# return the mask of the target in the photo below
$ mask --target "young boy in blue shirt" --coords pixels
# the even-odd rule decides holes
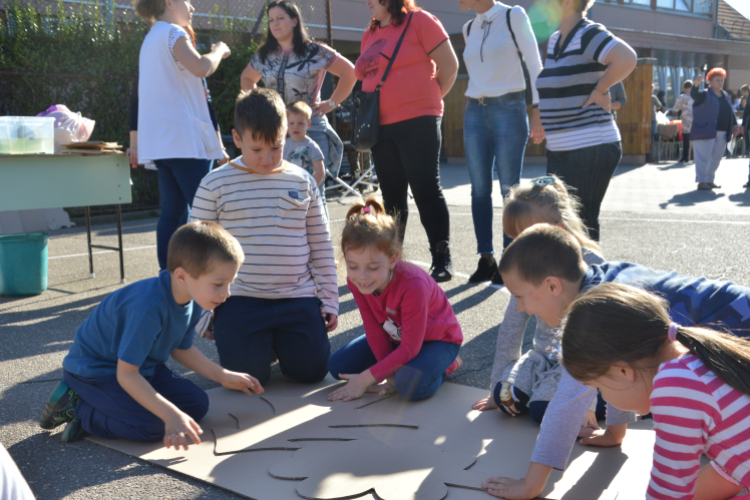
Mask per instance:
[[[42,428],[51,429],[67,422],[62,438],[64,442],[77,441],[86,432],[102,438],[151,442],[163,439],[166,447],[187,448],[189,438],[197,444],[203,431],[197,423],[207,412],[209,401],[206,393],[190,381],[171,372],[164,364],[170,356],[189,369],[226,387],[252,395],[251,390],[260,394],[264,390],[256,379],[246,374],[226,370],[210,360],[192,344],[195,329],[203,311],[211,311],[230,296],[229,288],[245,256],[239,242],[218,224],[210,222],[193,222],[178,229],[171,238],[168,249],[168,268],[155,277],[136,282],[113,293],[102,301],[77,331],[72,346],[63,361],[64,375],[46,403],[40,422]]]
[[[584,291],[601,283],[612,282],[640,287],[664,297],[670,304],[670,315],[673,321],[684,326],[709,325],[722,328],[742,337],[750,337],[750,289],[726,282],[683,276],[673,272],[657,271],[640,265],[624,262],[609,262],[588,267],[582,259],[580,244],[570,233],[559,227],[546,224],[536,224],[520,234],[504,252],[499,267],[505,286],[516,297],[519,311],[535,314],[550,327],[559,327],[570,304]],[[488,479],[484,486],[492,495],[509,499],[531,499],[540,495],[553,468],[564,470],[577,436],[581,438],[581,444],[600,446],[617,446],[624,438],[628,423],[636,421],[635,413],[621,411],[608,404],[607,429],[581,429],[588,409],[597,395],[596,389],[583,385],[563,370],[557,390],[546,411],[526,477],[518,480],[500,477]]]

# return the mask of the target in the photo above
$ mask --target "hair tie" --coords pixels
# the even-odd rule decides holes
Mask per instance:
[[[362,214],[367,214],[371,213],[371,207],[369,206],[365,206],[362,211]]]
[[[668,334],[668,336],[669,340],[674,341],[676,340],[676,336],[677,332],[680,327],[681,326],[675,323],[671,323],[669,327]]]

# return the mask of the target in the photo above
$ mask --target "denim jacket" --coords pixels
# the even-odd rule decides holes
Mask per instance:
[[[698,90],[696,85],[691,90],[691,96],[695,101],[693,105],[693,121],[691,131],[691,140],[696,140],[715,139],[717,132],[719,111],[720,105],[719,96],[709,89],[705,90]],[[731,103],[726,92],[722,91],[723,97],[729,104],[731,109]],[[736,118],[732,112],[732,125],[729,130],[736,124]],[[727,142],[731,141],[731,132],[726,135]]]

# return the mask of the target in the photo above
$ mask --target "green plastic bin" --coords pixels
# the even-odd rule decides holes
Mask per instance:
[[[27,234],[6,235],[0,236],[0,295],[13,296],[32,295],[39,294],[47,289],[48,261],[48,238],[46,233],[31,233]]]

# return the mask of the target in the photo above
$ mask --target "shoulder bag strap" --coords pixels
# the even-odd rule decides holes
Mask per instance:
[[[397,44],[388,64],[385,70],[381,81],[378,85],[375,90],[379,91],[383,84],[389,72],[401,45],[412,16],[414,12],[410,13],[406,24]]]
[[[516,39],[511,23],[511,18],[510,18],[512,7],[506,11],[506,16],[507,22],[514,44],[515,45],[520,58],[521,58],[522,63],[524,63],[522,54],[517,43]]]
[[[513,41],[517,51],[523,73],[526,86],[525,91],[525,95],[527,104],[530,105],[532,101],[531,83],[530,74],[523,55],[517,43],[511,22],[511,15],[512,7],[506,11],[506,16],[508,27],[512,36]]]

